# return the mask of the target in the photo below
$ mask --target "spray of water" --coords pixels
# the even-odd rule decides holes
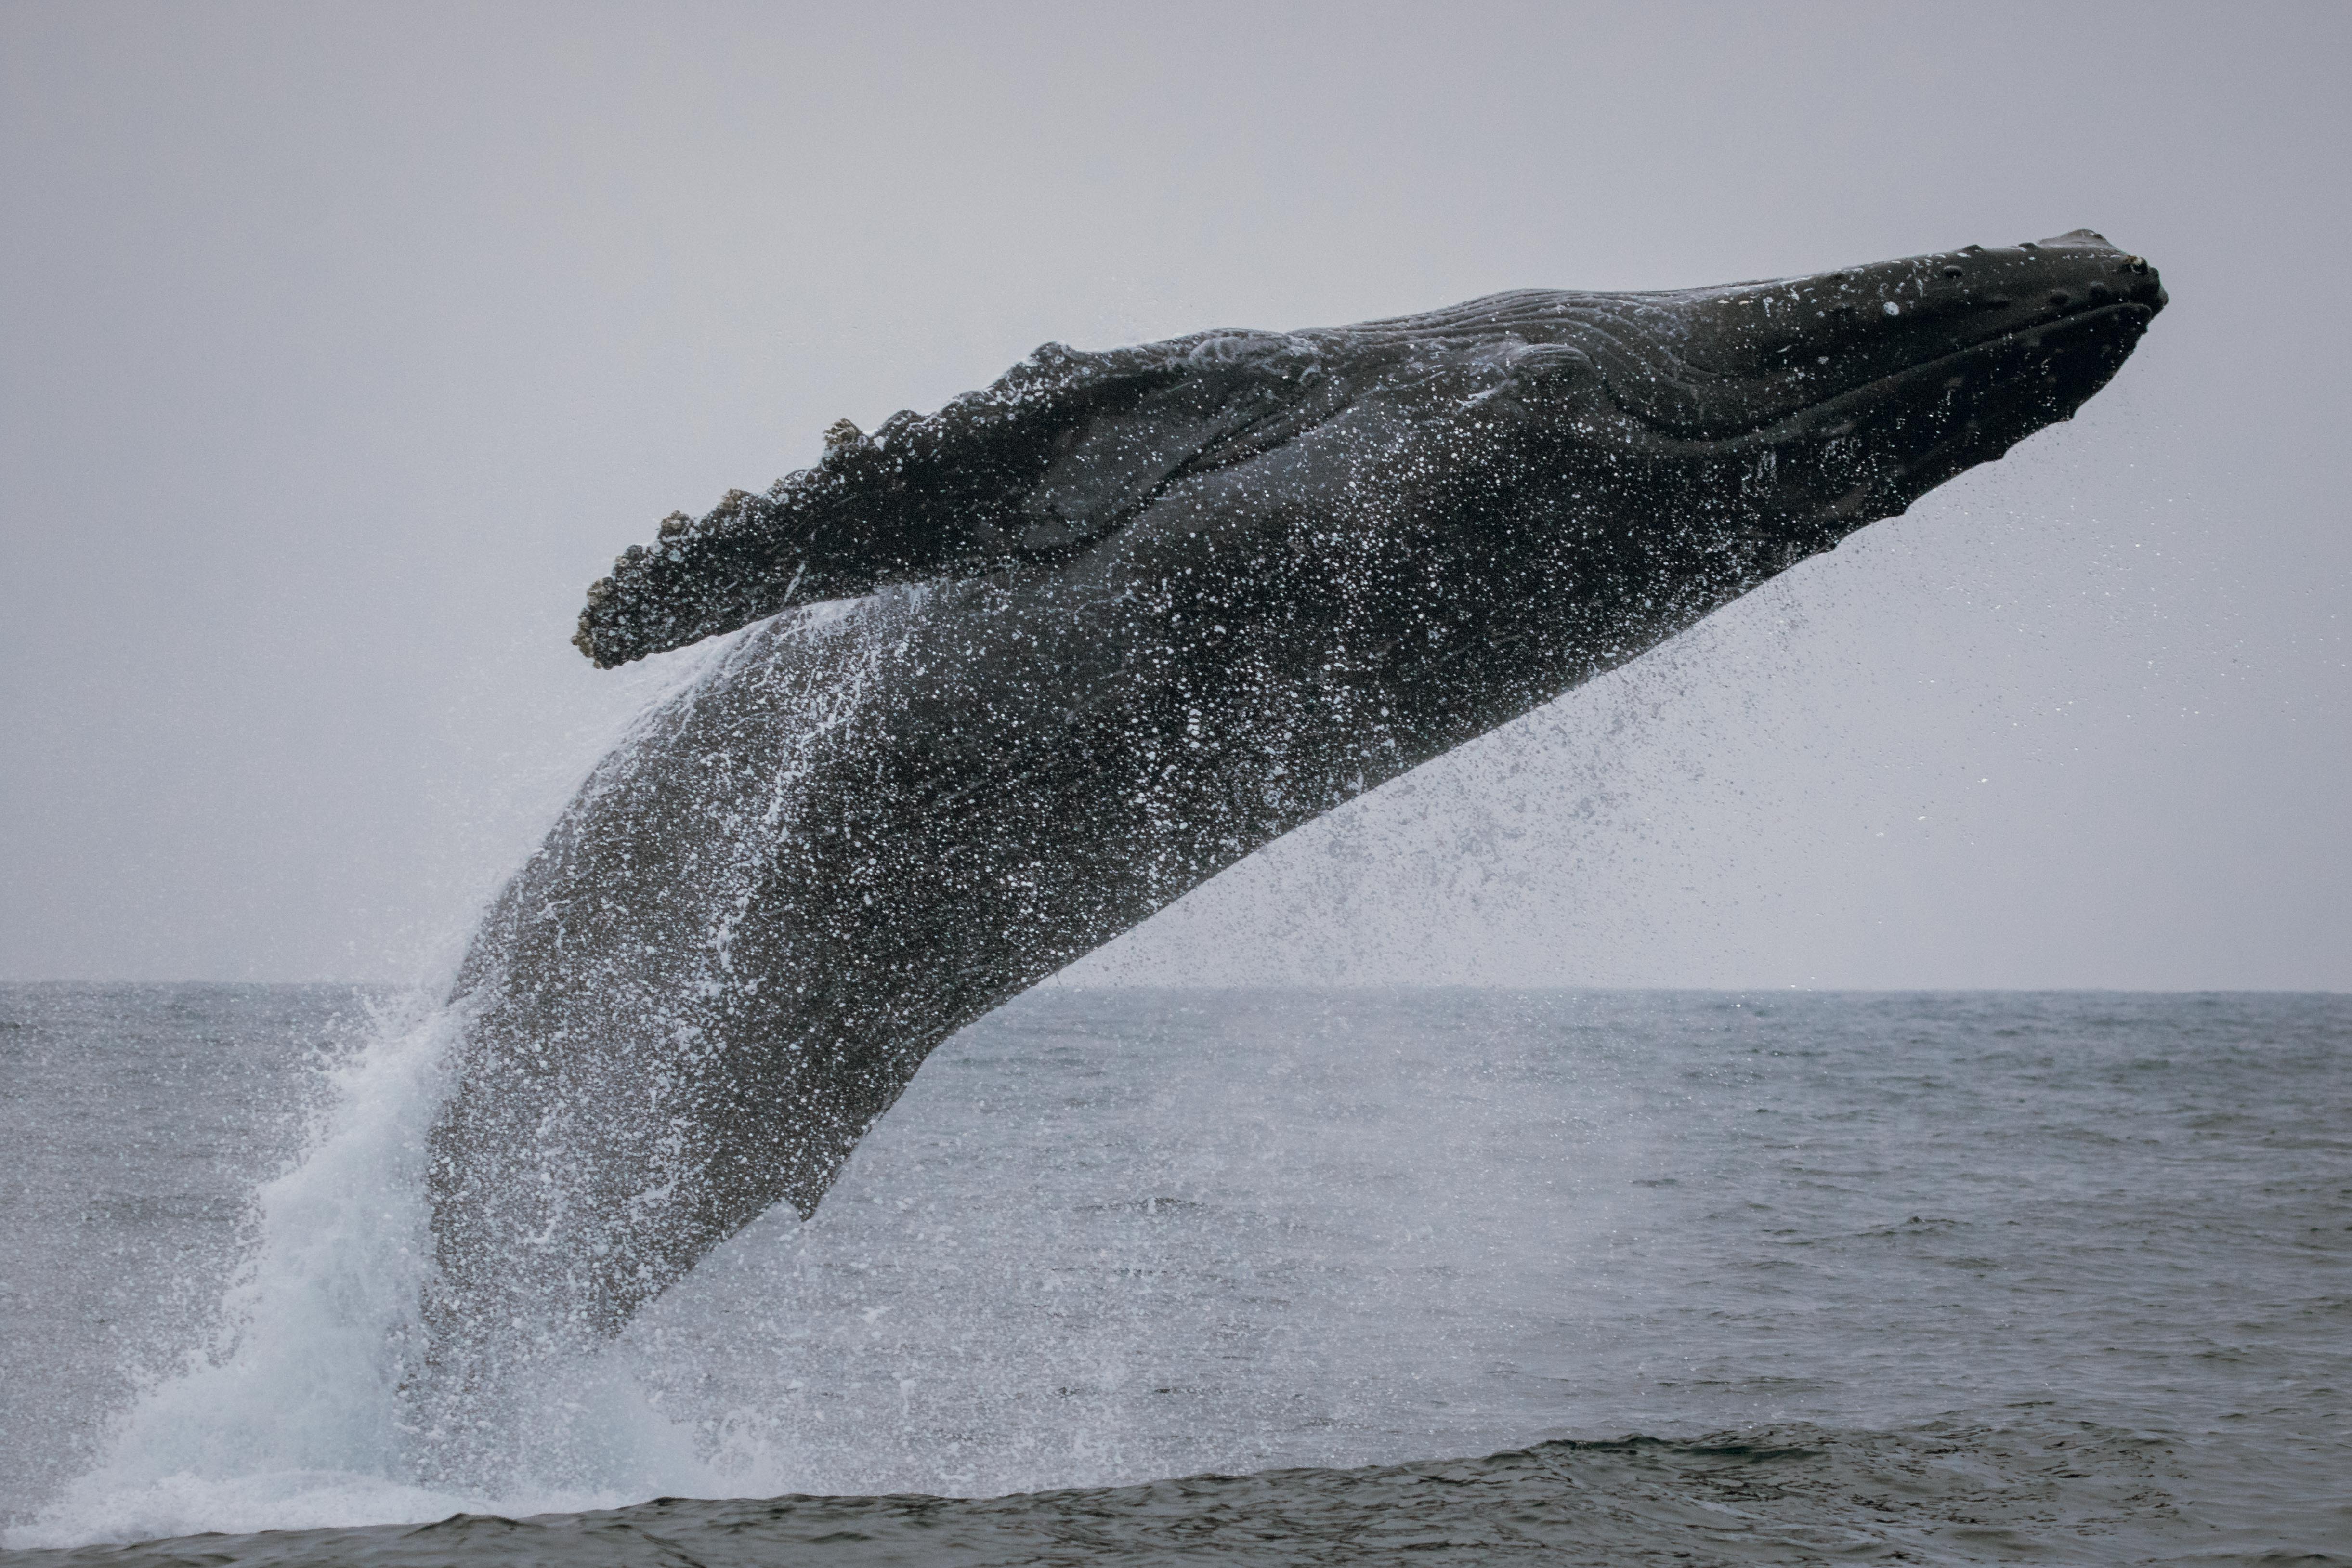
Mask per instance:
[[[210,1342],[144,1392],[117,1421],[101,1464],[69,1486],[40,1520],[12,1531],[7,1545],[24,1547],[180,1534],[437,1519],[462,1510],[516,1514],[614,1505],[660,1491],[728,1490],[700,1454],[694,1432],[662,1418],[614,1356],[540,1368],[499,1399],[516,1443],[504,1484],[493,1491],[427,1465],[415,1420],[419,1290],[432,1255],[422,1175],[425,1135],[444,1094],[443,1068],[460,1015],[437,1007],[382,1018],[368,1046],[331,1068],[331,1095],[300,1157],[255,1194],[249,1254],[222,1301]]]

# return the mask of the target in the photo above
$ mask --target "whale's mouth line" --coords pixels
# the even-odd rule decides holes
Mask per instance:
[[[2136,314],[2143,330],[2160,308],[2134,300],[2104,301],[2065,310],[1988,335],[1938,355],[1787,410],[1769,421],[1725,437],[1675,436],[1668,424],[1627,406],[1607,377],[1602,378],[1613,408],[1658,439],[1662,450],[1689,453],[1730,448],[1751,443],[1773,444],[1802,432],[1825,413],[1843,412],[1842,406],[1882,398],[1892,389],[1939,373],[2021,340],[2063,330],[2071,331],[2105,318]]]

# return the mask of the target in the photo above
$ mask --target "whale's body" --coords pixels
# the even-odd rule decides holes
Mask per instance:
[[[837,442],[823,465],[632,551],[592,593],[579,641],[606,664],[758,622],[601,764],[486,919],[457,986],[467,1027],[453,1094],[431,1139],[437,1279],[427,1319],[445,1356],[608,1335],[714,1245],[780,1201],[811,1213],[861,1135],[945,1037],[1291,828],[1641,654],[1746,591],[2075,408],[2116,371],[2164,300],[2147,265],[2083,231],[2039,246],[1935,255],[1809,279],[1674,294],[1501,296],[1421,317],[1301,333],[1220,332],[1097,356],[1049,347],[988,391]]]

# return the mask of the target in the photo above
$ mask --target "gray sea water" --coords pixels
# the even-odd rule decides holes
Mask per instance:
[[[460,1496],[404,1475],[383,1345],[401,1333],[418,1238],[413,1149],[435,1092],[430,1009],[332,987],[0,987],[0,1501],[10,1563],[1011,1563],[1050,1562],[2263,1563],[2352,1561],[2352,997],[2268,995],[1041,991],[967,1031],[932,1058],[811,1223],[774,1215],[728,1245],[610,1351],[521,1398],[512,1467]]]

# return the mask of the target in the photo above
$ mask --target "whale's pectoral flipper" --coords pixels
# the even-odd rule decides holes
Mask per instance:
[[[928,417],[902,411],[866,437],[845,419],[832,428],[823,460],[758,494],[734,490],[700,521],[674,513],[652,546],[633,546],[590,592],[574,643],[602,668],[673,648],[803,604],[861,595],[893,583],[968,575],[1065,552],[1112,531],[1174,479],[1260,453],[1331,414],[1340,398],[1312,345],[1283,333],[1221,332],[1184,341],[1181,353],[1084,353],[1049,342],[990,388],[961,397]]]

